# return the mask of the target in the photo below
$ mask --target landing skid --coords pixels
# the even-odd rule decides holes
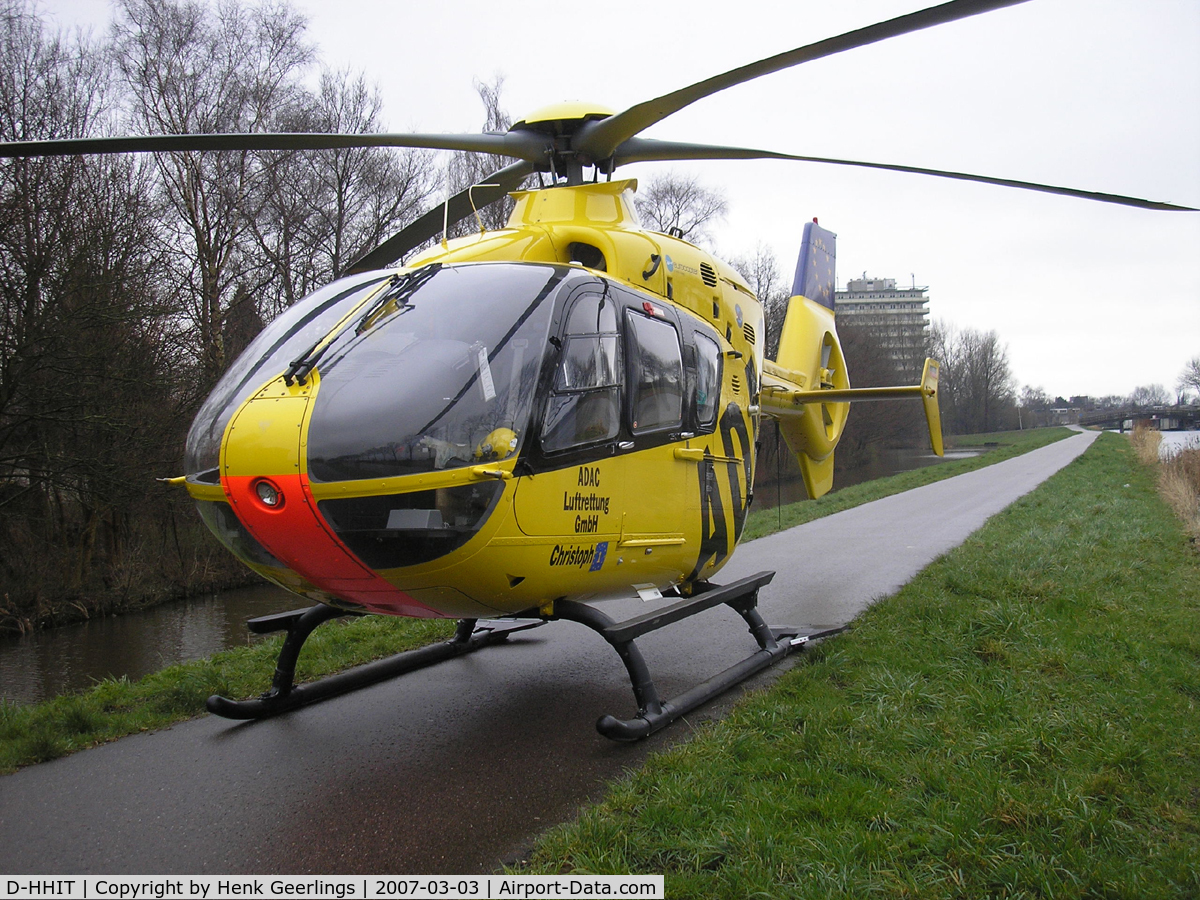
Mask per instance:
[[[604,714],[595,724],[602,736],[619,741],[635,741],[646,737],[753,675],[779,661],[791,651],[812,640],[842,631],[841,627],[822,630],[800,629],[771,629],[766,625],[757,609],[758,589],[773,579],[775,572],[763,572],[724,586],[697,583],[694,595],[669,606],[623,622],[616,622],[596,608],[572,601],[556,601],[548,618],[578,622],[594,630],[613,646],[625,664],[638,708],[638,715],[628,720]],[[732,607],[743,619],[760,647],[758,651],[700,684],[670,700],[661,700],[634,638],[722,604]]]
[[[693,595],[670,605],[620,623],[594,607],[563,599],[514,619],[478,621],[474,619],[460,619],[452,640],[401,653],[303,685],[294,685],[296,663],[301,649],[313,630],[330,619],[356,614],[320,604],[310,608],[250,619],[247,626],[255,633],[288,632],[278,659],[271,689],[256,699],[236,701],[215,694],[205,702],[210,713],[232,719],[261,719],[349,692],[504,641],[510,634],[560,619],[580,623],[599,633],[617,652],[626,666],[639,713],[628,720],[605,714],[595,723],[599,733],[612,740],[635,741],[646,737],[774,663],[805,643],[843,630],[771,629],[765,624],[757,608],[758,590],[773,579],[774,572],[763,572],[724,586],[696,583]],[[722,604],[729,606],[742,617],[759,646],[757,652],[674,698],[662,701],[635,638]]]
[[[487,621],[477,626],[475,619],[458,620],[455,636],[451,640],[404,652],[309,683],[294,685],[295,667],[301,647],[315,628],[331,619],[355,614],[320,604],[309,609],[282,613],[249,620],[248,627],[253,632],[261,634],[287,630],[287,636],[279,655],[271,689],[256,699],[236,701],[217,695],[210,696],[205,703],[210,713],[232,719],[257,719],[271,716],[349,692],[501,642],[514,632],[540,626],[545,622],[538,620]]]

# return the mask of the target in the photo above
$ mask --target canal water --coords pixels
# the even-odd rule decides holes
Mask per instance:
[[[1167,459],[1184,449],[1200,449],[1200,431],[1167,431],[1162,433],[1162,442],[1159,448],[1160,458]]]
[[[139,612],[101,618],[26,635],[0,637],[0,700],[22,704],[35,703],[59,694],[85,689],[107,677],[135,680],[172,664],[206,657],[221,650],[248,643],[252,637],[244,625],[248,618],[306,606],[305,600],[270,584],[232,590],[164,604]],[[264,672],[264,686],[272,673]]]
[[[305,606],[305,600],[276,587],[264,584],[165,604],[147,610],[94,620],[24,636],[0,637],[0,701],[29,705],[60,694],[82,690],[107,677],[135,680],[170,665],[209,656],[216,652],[248,643],[252,638],[244,624],[248,618]],[[839,487],[943,461],[929,452],[904,450],[883,452],[869,465],[838,476]],[[787,503],[805,499],[804,487],[798,478],[787,479],[761,484],[755,496],[755,508],[772,508],[779,502]],[[945,459],[976,455],[979,451],[948,451]],[[264,671],[264,685],[271,674]]]

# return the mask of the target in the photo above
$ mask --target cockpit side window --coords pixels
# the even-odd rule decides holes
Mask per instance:
[[[672,324],[633,310],[626,310],[626,322],[628,331],[630,428],[635,435],[679,427],[682,423],[684,385],[682,356],[678,333]]]
[[[720,368],[721,356],[717,341],[697,330],[694,335],[696,354],[696,364],[694,398],[694,406],[697,425],[701,431],[711,431],[715,423],[721,383],[721,372]]]
[[[606,294],[589,292],[576,299],[568,315],[566,331],[563,337],[559,363],[542,430],[542,447],[545,452],[552,453],[616,438],[620,425],[620,344],[615,301]]]

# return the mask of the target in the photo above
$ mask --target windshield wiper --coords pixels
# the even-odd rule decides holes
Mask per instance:
[[[408,275],[377,297],[360,318],[355,330],[355,336],[360,335],[374,325],[373,321],[389,304],[395,304],[397,308],[409,309],[412,305],[407,302],[413,294],[441,268],[442,263],[434,263]]]
[[[299,357],[292,362],[282,378],[289,387],[295,382],[305,385],[308,377],[329,348],[357,316],[358,321],[354,331],[356,336],[367,330],[373,318],[389,303],[394,303],[398,306],[408,306],[407,300],[442,267],[442,263],[434,263],[414,271],[389,278],[337,323],[331,331],[312,345]]]

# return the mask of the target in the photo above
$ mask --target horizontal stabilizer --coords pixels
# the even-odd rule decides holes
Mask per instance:
[[[804,389],[797,375],[767,360],[765,367],[762,400],[762,412],[784,420],[801,415],[806,407],[813,404],[821,404],[909,398],[921,399],[925,410],[931,445],[935,454],[942,456],[944,451],[940,421],[940,412],[937,399],[939,363],[932,359],[926,359],[920,384],[907,386],[848,388]]]
[[[851,402],[905,398],[921,399],[926,413],[931,445],[939,457],[943,450],[938,401],[938,362],[927,359],[920,384],[886,387],[852,388],[836,330],[833,303],[833,235],[813,224],[805,229],[805,241],[797,271],[796,292],[790,300],[779,340],[777,360],[764,360],[760,397],[761,412],[778,420],[780,433],[797,459],[809,497],[815,499],[833,488],[833,455],[845,425]],[[818,299],[828,287],[828,306]]]

